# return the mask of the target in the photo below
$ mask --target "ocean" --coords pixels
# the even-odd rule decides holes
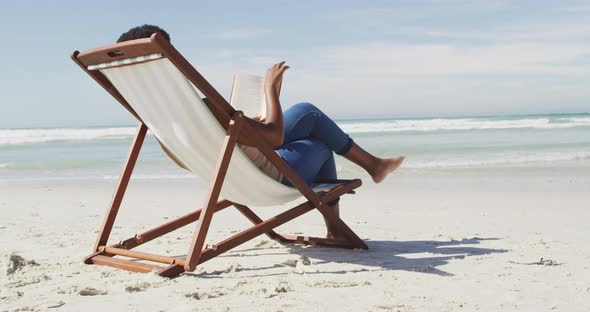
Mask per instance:
[[[461,171],[477,172],[484,169],[523,170],[574,170],[584,169],[586,173],[590,167],[590,113],[564,114],[439,118],[341,120],[336,122],[358,143],[367,150],[379,156],[390,156],[405,155],[407,159],[399,173],[406,174],[451,173]],[[11,129],[0,129],[0,180],[91,179],[117,179],[135,131],[133,126],[118,127]],[[143,147],[134,177],[138,179],[162,179],[187,178],[191,175],[176,167],[161,150],[155,139],[150,134]],[[341,176],[356,176],[362,170],[340,157],[336,157],[338,170]]]

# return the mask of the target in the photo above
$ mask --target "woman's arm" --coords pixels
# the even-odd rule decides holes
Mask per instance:
[[[251,125],[259,129],[261,134],[270,142],[273,147],[278,147],[282,145],[284,140],[284,132],[283,115],[279,99],[280,88],[281,86],[284,72],[290,67],[285,65],[284,61],[269,68],[267,71],[265,79],[264,88],[266,103],[266,116],[259,121]]]

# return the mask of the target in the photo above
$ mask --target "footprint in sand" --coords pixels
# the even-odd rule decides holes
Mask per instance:
[[[152,286],[150,283],[144,282],[142,283],[141,283],[134,285],[127,286],[125,289],[125,291],[130,293],[143,291]]]
[[[271,242],[266,240],[263,240],[259,242],[254,246],[257,248],[263,247],[271,244]]]
[[[384,304],[382,305],[376,305],[375,308],[381,309],[389,311],[400,311],[406,306],[404,305],[388,305]]]
[[[311,287],[324,288],[342,288],[349,287],[366,286],[370,286],[371,282],[367,281],[363,282],[346,282],[324,281],[320,281],[318,282],[313,283],[315,284],[310,285]]]
[[[219,275],[227,273],[231,273],[240,272],[242,269],[240,265],[238,264],[233,264],[231,265],[225,269],[221,270],[218,270],[206,273],[209,275]]]
[[[281,263],[280,265],[292,267],[295,267],[303,265],[308,266],[306,265],[311,265],[311,261],[308,257],[304,256],[301,256],[300,258],[296,260],[294,259],[287,260]]]
[[[57,301],[59,302],[50,303],[45,306],[47,308],[58,308],[66,304],[64,303],[66,302],[61,301]]]
[[[196,292],[183,295],[187,298],[192,298],[196,300],[200,300],[217,298],[225,295],[225,293],[217,291],[212,291],[214,292],[201,292],[203,293]]]
[[[279,287],[275,287],[275,292],[278,293],[286,293],[290,291],[291,291],[291,289],[285,286],[277,286]]]
[[[287,260],[279,264],[274,265],[278,267],[282,266],[286,266],[295,268],[294,272],[298,273],[299,274],[303,274],[307,272],[317,272],[317,270],[306,268],[312,264],[311,260],[307,257],[305,256],[301,256],[298,260],[293,259]]]
[[[39,266],[39,265],[36,261],[32,260],[26,260],[18,254],[12,253],[9,257],[6,273],[8,275],[12,274],[26,266]]]
[[[7,284],[5,285],[11,288],[17,288],[26,286],[39,283],[43,281],[51,280],[52,279],[48,276],[44,274],[43,274],[39,276],[26,277],[22,277],[13,282]]]
[[[105,295],[109,293],[106,291],[104,291],[93,288],[87,287],[89,288],[84,288],[79,291],[78,294],[82,296],[90,296],[101,295]]]

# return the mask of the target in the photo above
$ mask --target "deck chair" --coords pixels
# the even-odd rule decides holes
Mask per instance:
[[[72,59],[135,117],[139,124],[120,178],[91,254],[83,261],[88,264],[104,265],[136,272],[153,272],[166,277],[173,277],[187,271],[194,271],[198,265],[263,234],[277,241],[355,249],[368,249],[367,245],[338,217],[325,204],[361,186],[360,179],[324,181],[311,187],[277,154],[272,147],[251,125],[254,121],[230,105],[162,35],[156,33],[149,38],[134,40],[72,54]],[[169,154],[191,172],[211,182],[203,208],[112,245],[107,244],[115,220],[148,128]],[[343,230],[344,239],[331,239],[277,234],[273,229],[316,208]],[[198,223],[186,257],[164,256],[132,250],[138,246],[193,222]],[[254,225],[216,244],[205,245],[207,234],[214,213],[232,205]],[[237,144],[257,147],[295,187],[288,187],[264,174],[245,155]],[[303,196],[307,201],[264,221],[254,213],[250,207],[276,206],[295,201]]]

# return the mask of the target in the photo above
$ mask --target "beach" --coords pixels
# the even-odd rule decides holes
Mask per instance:
[[[365,184],[356,194],[342,198],[342,217],[369,245],[368,251],[298,246],[278,243],[261,236],[174,279],[161,278],[153,274],[132,273],[102,266],[84,265],[81,260],[90,253],[101,220],[116,181],[37,181],[2,183],[0,199],[2,214],[0,259],[6,264],[11,254],[17,254],[29,262],[12,274],[2,273],[1,310],[78,310],[195,311],[254,310],[261,311],[459,311],[587,311],[590,307],[590,245],[586,242],[588,235],[590,170],[556,174],[541,170],[512,174],[497,172],[461,172],[457,174],[409,175],[402,170],[382,184],[373,185],[364,176]],[[110,241],[115,242],[199,207],[204,198],[204,183],[191,179],[132,181]],[[146,245],[139,250],[178,255],[185,255],[194,227],[189,226]],[[235,209],[215,214],[208,239],[215,242],[250,225]],[[324,228],[319,213],[312,212],[280,229],[285,233],[323,234]],[[269,217],[281,209],[262,208],[254,211]]]
[[[117,311],[410,312],[505,311],[590,312],[590,1],[194,1],[142,2],[108,1],[0,1],[0,21],[6,52],[0,74],[0,311]],[[330,189],[329,185],[336,171],[337,179],[351,182]],[[333,219],[337,208],[341,221]]]
[[[373,184],[369,176],[340,158],[336,161],[341,177],[360,177],[364,182],[355,195],[341,197],[341,218],[369,245],[369,250],[350,250],[281,244],[262,235],[172,280],[149,273],[133,273],[108,267],[82,264],[82,259],[91,253],[101,221],[117,182],[117,177],[131,137],[127,132],[92,139],[76,138],[14,143],[15,129],[1,147],[0,172],[0,290],[0,310],[59,311],[101,310],[160,311],[590,311],[590,230],[589,221],[590,177],[588,125],[582,124],[588,116],[554,118],[576,118],[576,125],[553,127],[527,124],[516,128],[501,119],[499,128],[424,130],[394,128],[375,132],[356,132],[354,139],[382,155],[398,151],[408,156],[408,162],[381,184]],[[172,166],[152,141],[142,152],[135,178],[131,181],[111,237],[110,244],[202,207],[208,183]],[[175,256],[185,256],[194,230],[194,224],[137,248],[142,251]],[[216,213],[206,243],[213,244],[250,226],[250,222],[234,209]],[[279,233],[304,235],[326,235],[320,213],[313,211],[278,229]],[[285,211],[285,207],[252,208],[264,219]],[[353,133],[365,121],[342,125]]]

